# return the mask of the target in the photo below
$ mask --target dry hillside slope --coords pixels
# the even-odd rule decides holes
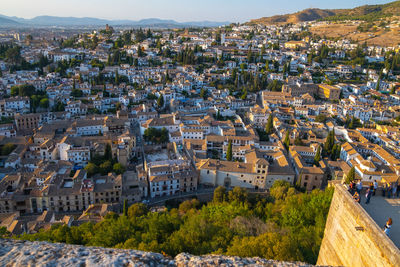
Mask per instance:
[[[304,22],[318,20],[372,20],[390,16],[400,14],[400,1],[395,1],[390,3],[381,5],[366,5],[350,9],[307,9],[292,14],[278,15],[270,17],[265,17],[258,19],[251,20],[249,24],[264,24],[268,25],[273,24],[282,24]]]

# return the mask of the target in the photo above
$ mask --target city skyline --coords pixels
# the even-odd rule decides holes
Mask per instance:
[[[291,13],[305,9],[310,8],[332,9],[339,8],[353,8],[357,6],[388,3],[393,1],[383,0],[374,1],[366,0],[346,1],[342,0],[321,2],[314,0],[307,0],[299,2],[292,0],[285,0],[278,2],[267,0],[250,0],[245,2],[237,0],[220,0],[216,1],[204,0],[200,6],[198,2],[190,1],[172,0],[165,3],[161,0],[150,0],[145,2],[134,0],[117,0],[113,1],[99,0],[92,0],[80,1],[76,0],[66,1],[57,0],[53,1],[47,0],[38,0],[33,2],[26,0],[15,0],[2,4],[1,15],[29,18],[46,15],[50,16],[69,17],[90,17],[114,20],[137,20],[149,18],[172,19],[180,22],[210,20],[217,21],[243,22],[253,19],[268,16]]]

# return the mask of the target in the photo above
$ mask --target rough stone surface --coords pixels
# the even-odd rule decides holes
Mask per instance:
[[[301,263],[280,262],[258,258],[245,258],[221,256],[216,255],[196,256],[184,253],[177,255],[174,259],[166,257],[160,254],[133,250],[110,249],[106,248],[77,246],[57,243],[39,242],[32,242],[8,239],[0,239],[0,266],[14,267],[15,266],[44,266],[48,267],[59,266],[69,266],[90,267],[94,266],[131,267],[147,266],[151,267],[174,266],[182,267],[186,266],[193,267],[202,267],[221,266],[225,267],[258,266],[290,267],[299,266],[312,266],[307,264]]]
[[[231,266],[237,267],[246,266],[254,267],[257,266],[280,267],[308,266],[313,266],[308,264],[297,262],[292,263],[288,262],[281,262],[259,258],[248,258],[232,257],[215,255],[199,256],[195,256],[185,253],[181,253],[175,257],[175,262],[176,266],[181,267],[187,266],[192,267],[220,266],[230,267]]]
[[[335,184],[335,190],[327,220],[323,240],[321,246],[317,263],[319,265],[346,266],[375,266],[379,267],[390,266],[400,266],[400,251],[392,241],[385,235],[383,231],[361,206],[353,200],[351,196],[343,185],[339,184]]]

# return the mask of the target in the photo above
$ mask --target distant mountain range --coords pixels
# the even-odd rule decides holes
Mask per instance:
[[[12,25],[18,25],[19,23],[13,20],[9,19],[5,17],[0,17],[0,25],[7,25],[5,26]]]
[[[365,20],[369,21],[374,20],[381,18],[395,15],[400,16],[400,1],[395,1],[387,4],[377,5],[366,5],[358,7],[351,9],[316,9],[318,8],[308,9],[291,14],[279,15],[252,20],[248,23],[253,24],[267,24],[265,25],[280,24],[295,23],[311,21],[318,20]]]
[[[59,26],[63,27],[74,26],[99,26],[107,24],[114,26],[130,26],[153,27],[214,27],[231,24],[228,22],[200,21],[184,22],[179,22],[172,20],[166,20],[154,18],[145,19],[137,21],[129,20],[110,20],[86,17],[81,18],[73,17],[42,16],[38,16],[31,19],[27,19],[16,17],[11,17],[0,15],[0,26],[18,26],[22,27],[27,26]]]

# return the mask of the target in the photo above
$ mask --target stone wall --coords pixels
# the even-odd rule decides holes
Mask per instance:
[[[400,266],[400,251],[389,238],[385,235],[383,231],[360,205],[354,201],[344,186],[340,184],[335,184],[335,190],[327,220],[324,236],[320,250],[317,265],[348,266],[375,266],[379,267],[390,266]]]
[[[14,267],[25,266],[41,266],[52,267],[61,266],[98,267],[104,266],[123,267],[142,267],[146,266],[155,267],[171,266],[184,267],[207,267],[218,266],[233,267],[246,266],[254,267],[256,266],[281,267],[312,266],[304,263],[281,262],[257,258],[247,258],[231,257],[214,255],[198,256],[182,253],[173,258],[166,257],[158,253],[155,253],[132,250],[112,249],[96,247],[88,247],[56,243],[40,242],[32,242],[9,239],[0,239],[0,266]]]

